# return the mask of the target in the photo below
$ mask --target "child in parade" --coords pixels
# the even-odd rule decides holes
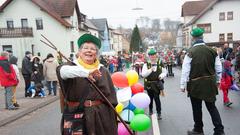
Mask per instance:
[[[233,83],[233,78],[231,70],[231,65],[232,65],[230,61],[229,60],[225,60],[223,64],[223,71],[221,80],[220,85],[220,89],[222,90],[223,94],[223,101],[225,106],[229,107],[232,103],[233,102],[230,102],[228,95],[229,88],[230,88]]]
[[[20,79],[19,70],[17,66],[17,61],[18,61],[17,57],[11,57],[9,61],[13,67],[14,71],[15,71],[18,82]],[[14,106],[16,107],[20,107],[20,106],[17,102],[16,97],[16,93],[17,85],[13,86],[13,92],[12,101]]]

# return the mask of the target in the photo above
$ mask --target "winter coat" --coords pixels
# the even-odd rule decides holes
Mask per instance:
[[[50,57],[50,58],[46,60],[43,66],[43,74],[46,80],[49,81],[57,81],[58,79],[57,80],[56,70],[58,65],[59,65],[57,61],[58,60],[53,59],[55,58]]]
[[[30,76],[32,72],[32,65],[29,57],[25,56],[22,61],[22,74],[25,75],[29,75]]]
[[[18,80],[15,72],[12,65],[11,65],[7,59],[7,58],[0,56],[0,85],[4,87],[15,86],[18,84]]]

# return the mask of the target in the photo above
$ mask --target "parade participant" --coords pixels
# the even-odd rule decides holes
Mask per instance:
[[[1,53],[0,60],[0,85],[4,87],[5,89],[5,108],[9,110],[13,110],[18,108],[14,106],[12,101],[13,93],[14,86],[17,86],[18,82],[18,80],[15,72],[13,67],[8,60],[9,59],[9,55],[8,52],[4,51]]]
[[[25,83],[25,97],[26,97],[30,95],[27,95],[27,91],[30,85],[32,70],[32,65],[30,59],[31,61],[32,53],[28,51],[26,51],[25,54],[25,56],[22,61],[22,73]]]
[[[161,119],[161,107],[160,96],[159,96],[161,91],[163,91],[163,79],[166,75],[166,70],[164,67],[163,63],[158,59],[156,50],[154,49],[150,49],[150,50],[148,53],[150,61],[150,62],[145,63],[143,66],[142,75],[144,78],[144,87],[148,94],[150,98],[149,112],[150,116],[153,112],[153,99],[155,100],[157,113],[158,119]]]
[[[117,100],[116,95],[112,81],[110,75],[108,71],[104,66],[100,64],[98,60],[97,55],[101,46],[100,40],[96,37],[89,34],[85,34],[79,38],[78,42],[79,52],[78,50],[79,58],[72,63],[58,67],[57,72],[58,77],[60,85],[62,88],[62,92],[65,99],[65,104],[63,112],[62,123],[62,134],[67,135],[73,134],[96,135],[117,135],[117,121],[116,116],[113,110],[107,105],[105,101],[94,88],[92,84],[85,78],[89,77],[93,81],[104,94],[113,106],[117,106]]]
[[[191,33],[192,37],[193,45],[189,50],[187,54],[184,59],[182,67],[181,84],[180,82],[182,92],[185,92],[185,88],[188,92],[188,95],[191,101],[193,114],[194,126],[193,130],[186,132],[190,135],[203,135],[202,108],[202,101],[204,101],[208,111],[210,113],[213,124],[215,126],[213,135],[224,135],[224,129],[219,112],[215,105],[216,97],[218,93],[218,89],[217,87],[219,83],[221,77],[222,67],[220,60],[216,51],[209,47],[204,44],[203,37],[204,30],[197,27],[192,30]]]
[[[228,58],[223,62],[223,71],[221,80],[220,85],[220,89],[222,90],[223,94],[223,101],[225,106],[229,107],[232,103],[231,101],[230,103],[230,100],[228,96],[228,92],[233,83],[233,76],[231,71],[231,67],[232,65]]]

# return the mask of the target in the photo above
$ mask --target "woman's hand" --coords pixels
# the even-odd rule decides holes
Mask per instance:
[[[94,70],[90,70],[88,78],[92,81],[95,82],[96,81],[95,78],[97,77],[101,77],[102,75],[99,69],[92,69]]]

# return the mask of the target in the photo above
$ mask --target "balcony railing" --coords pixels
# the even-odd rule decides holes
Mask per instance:
[[[32,28],[0,28],[0,38],[11,38],[26,37],[33,37],[33,32]]]

